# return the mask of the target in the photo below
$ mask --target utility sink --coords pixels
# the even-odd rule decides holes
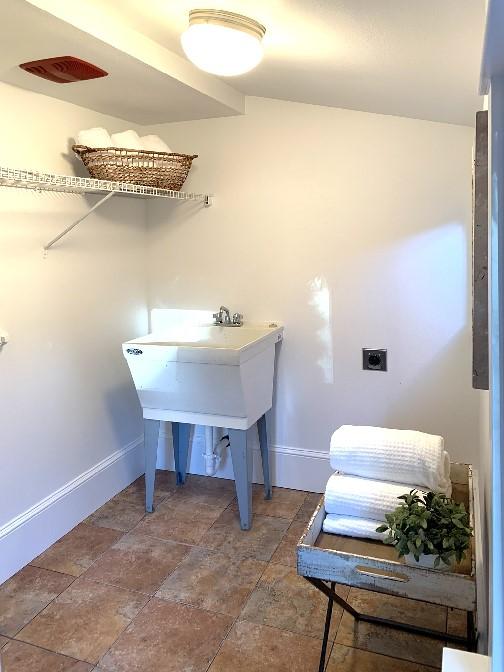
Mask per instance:
[[[186,478],[192,424],[226,428],[229,439],[242,530],[249,530],[252,524],[252,455],[248,442],[249,428],[257,423],[266,498],[271,498],[272,492],[269,470],[268,421],[272,405],[275,353],[275,346],[283,337],[283,327],[275,323],[260,325],[223,326],[206,323],[184,323],[184,314],[188,313],[190,319],[199,318],[202,311],[179,311],[166,309],[167,316],[173,318],[171,324],[140,338],[123,343],[123,352],[130,369],[143,411],[144,422],[146,511],[152,513],[158,441],[161,421],[171,421],[177,484],[183,485]]]
[[[130,369],[144,413],[145,418],[186,422],[198,424],[246,429],[258,419],[272,404],[275,344],[282,340],[283,328],[275,323],[260,325],[247,323],[239,327],[203,325],[172,326],[162,332],[151,333],[123,344],[123,352]],[[226,426],[215,418],[194,418],[195,414],[207,416],[225,416],[231,419]],[[184,418],[181,414],[191,414]]]
[[[193,362],[211,364],[228,364],[233,365],[240,364],[250,359],[276,342],[282,340],[283,328],[275,324],[268,326],[246,326],[236,327],[193,325],[178,328],[173,326],[168,333],[153,333],[128,342],[123,345],[123,350],[127,359],[134,349],[142,349],[147,356],[162,357],[164,361]]]

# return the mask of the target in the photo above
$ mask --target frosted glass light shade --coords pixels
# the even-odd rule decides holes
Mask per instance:
[[[207,72],[221,76],[232,76],[242,74],[249,71],[258,65],[263,55],[262,40],[265,30],[263,26],[251,19],[233,13],[216,10],[191,10],[189,17],[189,27],[181,36],[182,47],[188,58],[199,68]]]

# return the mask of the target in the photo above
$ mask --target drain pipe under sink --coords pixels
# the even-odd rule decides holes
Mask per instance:
[[[215,475],[219,465],[220,457],[216,451],[216,446],[221,442],[223,437],[217,435],[223,431],[219,428],[208,426],[205,429],[205,450],[204,454],[206,475],[211,476]]]

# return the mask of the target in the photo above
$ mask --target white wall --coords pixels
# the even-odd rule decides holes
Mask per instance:
[[[134,451],[142,431],[139,406],[120,347],[123,341],[147,331],[145,264],[145,201],[116,196],[60,242],[44,260],[41,247],[94,203],[98,196],[35,193],[16,189],[0,189],[0,328],[8,331],[11,339],[0,354],[0,582],[138,475],[140,450]],[[87,174],[69,150],[72,137],[79,129],[101,124],[114,131],[128,127],[125,122],[0,83],[1,108],[0,117],[0,164],[65,174]]]
[[[222,303],[245,314],[247,320],[275,319],[285,322],[285,336],[279,359],[274,444],[280,448],[327,451],[330,433],[343,422],[417,429],[444,435],[452,458],[479,463],[479,393],[471,389],[470,261],[471,239],[471,158],[472,128],[249,97],[246,116],[154,126],[175,151],[200,154],[184,188],[215,193],[215,203],[210,209],[180,207],[168,218],[161,203],[149,203],[149,307],[216,308]],[[361,348],[367,346],[388,348],[389,372],[362,372]]]
[[[328,469],[324,456],[332,429],[344,422],[409,427],[444,434],[453,457],[478,463],[480,439],[480,394],[471,390],[470,275],[471,128],[252,98],[246,116],[157,126],[174,150],[199,153],[186,188],[215,193],[215,204],[209,210],[192,203],[151,202],[115,197],[44,258],[40,248],[97,198],[0,190],[0,327],[10,331],[10,341],[0,354],[0,553],[10,564],[1,566],[0,581],[134,478],[141,468],[139,441],[141,430],[139,406],[119,346],[122,340],[147,331],[146,294],[150,307],[216,308],[223,302],[252,320],[276,319],[285,322],[286,331],[279,358],[274,446],[276,483],[317,490]],[[70,138],[79,128],[100,124],[117,131],[130,124],[2,84],[1,164],[67,173],[86,174],[69,152]],[[389,373],[361,371],[362,346],[389,348]],[[199,450],[193,451],[193,467],[201,465]],[[220,473],[232,476],[229,460]],[[171,457],[165,454],[159,464],[168,465]]]

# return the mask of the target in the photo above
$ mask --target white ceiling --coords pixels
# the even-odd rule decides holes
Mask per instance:
[[[126,21],[151,39],[181,55],[180,34],[186,28],[188,9],[202,6],[223,8],[245,14],[262,22],[266,27],[264,61],[255,71],[226,81],[244,94],[441,121],[472,125],[475,111],[480,108],[478,85],[484,27],[485,0],[217,0],[213,3],[197,0],[150,0],[146,2],[135,0],[88,0],[114,15],[117,21]]]
[[[100,13],[89,12],[85,0],[70,3],[66,0],[4,0],[0,10],[0,80],[15,85],[140,124],[146,124],[240,114],[244,112],[244,96],[215,77],[210,77],[184,59],[131,29],[114,21],[105,21]],[[19,68],[20,63],[49,57],[72,55],[100,66],[109,73],[108,77],[69,84],[56,84],[32,75]]]
[[[468,125],[473,125],[475,111],[481,107],[478,86],[486,0],[215,0],[77,0],[2,0],[0,30],[0,79],[142,124],[243,113],[245,95],[258,96]],[[221,79],[202,73],[186,60],[180,46],[180,36],[187,24],[188,10],[202,5],[235,11],[256,18],[266,26],[265,58],[256,70],[240,77]],[[59,86],[32,76],[17,68],[20,62],[60,55],[73,55],[94,62],[111,73],[108,78]]]

